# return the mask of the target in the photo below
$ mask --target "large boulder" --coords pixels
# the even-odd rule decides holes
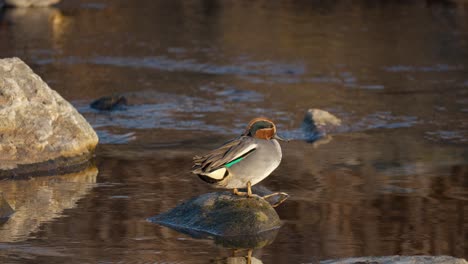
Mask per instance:
[[[59,3],[61,1],[59,0],[4,0],[5,3],[10,6],[19,7],[43,7],[48,6]]]
[[[250,198],[243,196],[234,195],[230,192],[216,192],[214,193],[207,193],[184,202],[171,210],[149,219],[149,221],[164,225],[189,234],[199,232],[222,237],[229,237],[233,238],[241,236],[250,236],[252,244],[258,244],[259,241],[263,241],[272,240],[268,238],[275,235],[265,234],[269,231],[278,229],[281,225],[280,217],[269,203],[260,197],[254,197]],[[223,241],[228,244],[239,244],[235,241]],[[250,247],[255,245],[245,245],[245,247]]]
[[[74,107],[53,90],[21,60],[17,58],[0,59],[0,178],[9,175],[8,171],[14,170],[15,176],[23,172],[40,170],[44,166],[48,170],[60,167],[75,166],[86,162],[91,156],[94,149],[98,142],[98,138],[95,132],[82,115],[78,113]]]

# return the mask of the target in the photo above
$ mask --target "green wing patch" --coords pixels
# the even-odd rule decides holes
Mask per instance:
[[[248,155],[257,149],[255,148],[252,149],[246,153],[236,159],[229,162],[224,165],[224,167],[229,168],[235,164],[241,161]]]

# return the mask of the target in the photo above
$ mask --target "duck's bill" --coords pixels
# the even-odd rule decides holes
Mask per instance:
[[[291,139],[286,139],[281,137],[276,134],[274,137],[274,139],[276,139],[282,141],[289,142],[290,140]]]

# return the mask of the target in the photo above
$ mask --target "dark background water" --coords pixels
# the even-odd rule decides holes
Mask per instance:
[[[239,134],[250,119],[261,114],[277,121],[280,134],[296,140],[283,145],[283,160],[279,168],[260,184],[272,190],[288,192],[292,197],[277,209],[284,224],[272,244],[254,251],[254,256],[265,263],[310,263],[325,259],[357,256],[412,255],[449,255],[468,259],[468,3],[464,1],[183,1],[65,0],[57,7],[36,9],[5,9],[0,12],[0,57],[20,57],[54,89],[75,105],[100,135],[94,166],[75,174],[37,178],[25,181],[1,181],[0,190],[17,211],[10,220],[0,226],[0,263],[225,263],[233,252],[209,240],[197,240],[145,220],[191,197],[211,191],[210,187],[189,172],[193,155],[202,153]],[[310,108],[326,109],[342,119],[343,125],[328,144],[316,145],[306,143],[299,128],[305,111]],[[108,113],[94,111],[87,106],[94,98],[117,93],[126,95],[130,104],[127,110]]]

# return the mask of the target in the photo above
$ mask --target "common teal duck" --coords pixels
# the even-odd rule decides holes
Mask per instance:
[[[264,179],[274,170],[278,167],[281,161],[282,155],[281,147],[277,140],[287,141],[276,135],[276,126],[272,121],[265,118],[254,118],[248,125],[244,133],[240,136],[227,142],[218,148],[202,156],[195,156],[193,159],[194,163],[192,173],[196,174],[203,180],[213,185],[218,188],[233,189],[234,194],[239,195],[245,195],[253,197],[251,187]],[[247,188],[247,193],[238,191],[239,188]]]

